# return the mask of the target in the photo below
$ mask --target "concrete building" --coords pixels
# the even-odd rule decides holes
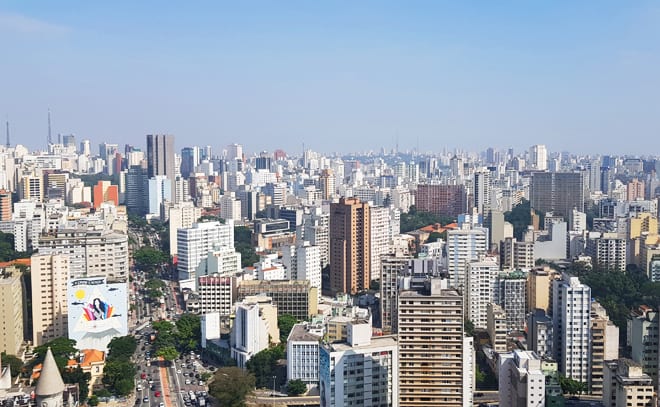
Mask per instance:
[[[70,267],[69,256],[60,254],[40,254],[31,256],[32,321],[32,342],[34,346],[38,346],[56,338],[68,336],[68,318],[67,285],[71,271]]]
[[[284,246],[282,253],[282,262],[286,269],[286,278],[290,280],[308,280],[311,286],[317,288],[318,298],[320,301],[322,282],[320,252],[320,247],[311,245],[306,240],[293,246]]]
[[[644,373],[650,376],[653,380],[655,386],[658,382],[658,370],[659,366],[658,359],[660,317],[658,311],[642,304],[636,311],[634,311],[630,316],[627,322],[628,338],[628,345],[631,349],[631,356],[632,360],[640,364]]]
[[[147,184],[147,213],[152,216],[162,217],[161,211],[162,205],[166,202],[175,202],[173,192],[175,191],[173,182],[168,177],[161,175],[159,175],[148,179]]]
[[[491,171],[484,168],[474,172],[474,206],[479,214],[484,214],[491,209]]]
[[[532,312],[537,309],[541,309],[549,313],[551,306],[550,301],[551,281],[554,277],[556,272],[549,268],[537,268],[530,271],[527,276],[527,293],[526,312]]]
[[[548,163],[547,149],[545,145],[534,145],[529,148],[529,169],[534,170],[543,171],[547,170],[547,161]]]
[[[447,231],[447,239],[446,250],[447,254],[446,261],[450,287],[462,290],[465,283],[465,271],[468,263],[472,261],[478,261],[480,257],[486,254],[488,249],[488,230],[480,227],[466,228]]]
[[[552,349],[553,341],[553,320],[546,314],[545,310],[537,308],[530,312],[527,319],[527,349],[528,349],[534,352],[542,358],[551,359],[553,355]]]
[[[370,246],[371,258],[370,262],[371,268],[370,275],[372,280],[377,279],[380,274],[381,257],[389,252],[389,246],[392,235],[392,229],[390,225],[390,208],[386,207],[376,207],[370,207]]]
[[[500,242],[500,264],[502,270],[508,270],[512,269],[523,270],[529,270],[535,266],[535,262],[534,243],[529,241],[518,241],[512,237],[507,237]]]
[[[604,371],[604,383],[602,400],[605,407],[653,407],[657,405],[657,398],[651,377],[644,373],[642,367],[637,363],[629,359],[617,359],[619,360],[607,362]]]
[[[225,275],[215,275],[199,276],[197,283],[197,292],[199,296],[200,308],[201,315],[217,312],[220,316],[228,316],[232,314],[233,305],[235,301],[237,286],[236,277]]]
[[[224,219],[231,219],[235,221],[240,221],[242,218],[241,205],[241,201],[237,199],[234,192],[227,192],[221,196],[219,201],[220,207],[220,216]]]
[[[590,287],[581,283],[578,278],[564,274],[561,280],[553,281],[552,303],[553,327],[553,346],[554,358],[558,363],[559,372],[566,377],[588,384],[591,376],[590,354],[591,350],[591,319],[590,315],[591,293]]]
[[[322,268],[326,267],[329,263],[329,252],[330,248],[329,239],[329,214],[322,212],[321,208],[317,208],[309,214],[303,214],[303,223],[298,234],[298,240],[304,240],[309,241],[312,246],[318,246],[320,250],[320,259]]]
[[[507,331],[508,333],[506,314],[502,308],[502,307],[494,303],[487,304],[487,329],[493,350],[498,353],[502,353],[507,351]]]
[[[93,188],[93,200],[94,208],[98,209],[101,205],[106,202],[110,202],[117,206],[119,205],[119,191],[117,185],[112,185],[110,181],[99,180]]]
[[[627,253],[627,243],[625,238],[621,238],[615,233],[606,233],[590,232],[586,243],[585,254],[591,257],[595,267],[607,270],[612,270],[625,271],[626,267]]]
[[[415,203],[417,210],[421,211],[430,212],[442,216],[455,218],[459,215],[467,212],[467,194],[464,186],[461,185],[418,184],[415,196]]]
[[[179,275],[179,280],[187,280],[194,279],[196,275],[204,275],[207,267],[207,263],[208,253],[218,247],[234,247],[234,228],[233,221],[229,220],[224,224],[217,222],[209,222],[195,223],[189,228],[180,228],[177,232],[177,241],[179,260],[177,268]]]
[[[0,189],[0,221],[10,221],[12,218],[12,192],[4,189]]]
[[[146,135],[147,149],[147,164],[148,178],[152,178],[158,176],[164,176],[169,179],[172,184],[170,190],[175,191],[174,182],[176,176],[175,159],[174,136],[170,135]]]
[[[297,320],[307,320],[312,316],[317,314],[318,308],[318,299],[317,288],[312,286],[310,282],[306,280],[294,281],[252,280],[254,281],[241,281],[238,287],[238,300],[251,296],[263,294],[271,298],[274,305],[275,304],[280,315],[285,314],[293,315]]]
[[[584,212],[585,206],[585,193],[583,173],[578,172],[572,173],[538,172],[534,172],[531,178],[529,194],[532,208],[545,213],[552,212],[556,215],[568,217],[574,208],[581,212]]]
[[[594,301],[591,305],[591,381],[589,385],[589,390],[592,395],[603,395],[603,389],[604,371],[606,362],[615,360],[619,358],[619,329],[609,318],[605,309],[600,303]]]
[[[403,407],[408,406],[433,405],[452,407],[466,407],[472,405],[472,398],[474,374],[472,338],[466,338],[463,330],[464,310],[462,297],[456,290],[447,289],[447,285],[438,279],[432,279],[426,292],[404,291],[399,294],[398,305],[398,318],[400,361],[399,405]]]
[[[627,191],[626,197],[627,195],[626,201],[645,200],[645,185],[644,181],[641,181],[634,177],[627,185]]]
[[[391,336],[371,337],[371,324],[352,324],[348,325],[348,337],[346,342],[334,343],[322,343],[319,352],[319,370],[321,406],[336,407],[356,405],[376,407],[399,407],[397,396],[399,392],[399,371],[398,350],[396,337]]]
[[[53,233],[43,234],[39,237],[38,252],[45,255],[61,254],[69,257],[70,278],[95,277],[105,277],[110,281],[124,281],[128,279],[129,267],[128,238],[126,234],[107,231],[89,230],[60,229]]]
[[[178,244],[177,237],[178,229],[182,228],[184,229],[191,228],[194,223],[198,221],[201,216],[202,211],[201,208],[195,207],[192,201],[187,201],[169,205],[166,209],[167,217],[169,221],[169,233],[170,255],[175,256],[178,254]]]
[[[332,293],[342,293],[355,294],[361,291],[368,289],[371,281],[371,244],[370,210],[369,205],[354,198],[341,198],[338,203],[332,203],[330,207],[330,285]]]
[[[497,282],[499,271],[499,266],[493,258],[482,258],[481,260],[467,263],[465,294],[466,292],[466,314],[468,319],[473,323],[475,328],[487,329],[487,305],[495,301],[495,293],[498,286]]]
[[[236,251],[234,248],[226,246],[219,246],[210,251],[209,252],[206,261],[206,270],[200,270],[200,273],[204,273],[206,275],[212,275],[216,274],[221,275],[228,275],[233,276],[240,272],[242,269],[241,253]]]
[[[279,331],[277,323],[277,306],[271,303],[270,297],[260,296],[246,297],[242,302],[235,304],[235,317],[231,332],[231,357],[237,362],[237,366],[244,369],[247,362],[253,356],[263,350],[268,348],[271,342],[275,344],[279,344]]]
[[[299,379],[309,386],[318,386],[319,382],[319,348],[323,332],[322,326],[313,326],[306,323],[295,324],[288,337],[286,353],[287,357],[287,381]]]
[[[526,307],[525,299],[526,299],[527,274],[521,271],[513,271],[511,272],[502,272],[498,274],[496,282],[495,302],[500,305],[506,314],[508,332],[524,330],[525,325]]]
[[[25,297],[20,269],[13,267],[7,267],[0,270],[0,348],[9,354],[18,355],[24,336],[24,321],[23,304]]]
[[[542,363],[541,359],[536,353],[527,351],[515,350],[511,353],[507,354],[500,354],[499,367],[499,384],[498,389],[500,406],[515,407],[532,407],[545,406],[545,376],[541,367]]]

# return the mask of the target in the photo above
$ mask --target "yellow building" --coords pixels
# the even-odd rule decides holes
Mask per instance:
[[[32,340],[34,346],[38,346],[53,339],[68,336],[68,320],[67,287],[70,269],[69,264],[69,255],[40,255],[32,255],[31,263],[32,311],[33,318],[32,325],[33,336]]]
[[[0,349],[10,354],[17,355],[23,341],[23,313],[24,293],[20,270],[12,266],[0,270]]]

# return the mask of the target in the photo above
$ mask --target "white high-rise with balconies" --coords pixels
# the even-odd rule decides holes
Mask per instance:
[[[207,259],[208,253],[218,247],[234,247],[234,229],[233,220],[227,220],[225,224],[218,222],[206,222],[193,224],[191,228],[182,228],[177,231],[177,240],[179,255],[178,270],[179,276],[179,280],[189,280],[194,279],[196,273],[200,275],[206,274]]]
[[[466,266],[469,262],[478,260],[479,258],[487,253],[488,245],[488,229],[480,227],[470,227],[467,225],[461,229],[451,230],[447,232],[447,238],[446,249],[447,255],[446,259],[449,278],[449,284],[451,288],[463,290]]]
[[[286,268],[286,277],[290,280],[306,280],[310,281],[310,285],[317,288],[319,300],[321,296],[321,289],[322,279],[320,253],[320,247],[310,245],[308,241],[303,241],[294,246],[285,246],[282,250],[282,262]]]
[[[494,302],[497,285],[497,279],[499,272],[499,266],[493,258],[486,257],[474,262],[468,263],[466,273],[466,314],[468,319],[473,322],[475,328],[487,329],[487,308],[488,304]]]

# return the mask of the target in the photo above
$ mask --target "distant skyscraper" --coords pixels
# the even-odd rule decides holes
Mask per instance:
[[[429,212],[442,216],[454,217],[467,212],[467,198],[464,185],[437,185],[421,184],[417,186],[416,201],[417,210]]]
[[[479,214],[484,214],[491,208],[491,173],[488,169],[483,169],[474,173],[474,204]]]
[[[147,135],[147,150],[148,172],[148,177],[151,178],[160,175],[166,176],[171,180],[175,179],[174,156],[175,152],[174,147],[174,136],[168,135]]]
[[[180,171],[183,178],[189,178],[195,171],[196,166],[200,164],[199,155],[199,147],[186,147],[181,150],[181,167]]]
[[[571,173],[545,173],[537,172],[532,175],[530,186],[530,199],[532,208],[540,211],[544,213],[548,212],[552,212],[556,215],[568,217],[571,212],[574,208],[584,213],[585,201],[584,174],[579,172]]]
[[[371,261],[370,234],[370,209],[368,204],[361,202],[355,198],[341,198],[339,202],[331,204],[330,213],[330,270],[331,290],[336,293],[341,292],[351,294],[355,294],[368,288],[370,284]]]
[[[548,159],[547,154],[547,150],[545,145],[532,145],[529,150],[529,163],[530,169],[543,171],[547,169],[547,161]]]

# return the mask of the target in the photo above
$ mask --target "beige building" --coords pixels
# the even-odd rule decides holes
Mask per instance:
[[[60,337],[68,337],[68,320],[67,287],[70,269],[69,257],[65,255],[51,255],[37,254],[32,256],[31,261],[32,312],[33,318],[32,326],[33,336],[32,341],[34,346],[38,346],[53,339]]]
[[[605,369],[603,395],[602,400],[605,407],[651,407],[656,406],[657,398],[653,386],[651,377],[643,373],[641,366],[632,360],[626,359],[619,359],[619,360],[607,363]]]
[[[371,236],[370,209],[368,204],[356,198],[341,198],[338,203],[332,203],[330,209],[330,283],[332,292],[354,294],[369,288],[371,277]]]
[[[527,277],[527,312],[531,312],[537,309],[542,309],[548,312],[550,307],[550,282],[554,275],[555,271],[548,268],[538,268],[530,271]]]
[[[591,378],[590,391],[592,395],[599,396],[603,394],[603,389],[604,371],[606,362],[618,359],[619,355],[618,351],[619,345],[619,328],[610,320],[604,307],[599,302],[591,302],[591,334],[592,338],[591,345]]]
[[[460,407],[472,405],[474,353],[472,345],[472,338],[465,338],[463,330],[463,298],[456,290],[446,288],[446,282],[433,279],[427,292],[402,291],[398,298],[399,358],[399,405],[403,407],[410,406],[431,406]]]
[[[13,267],[8,267],[4,269],[0,269],[0,349],[10,354],[17,355],[23,341],[23,312],[24,292],[20,269]]]
[[[507,352],[507,321],[506,314],[502,307],[494,303],[490,303],[487,307],[487,329],[493,350],[499,353]]]
[[[308,280],[253,280],[249,281],[241,281],[238,286],[238,291],[237,298],[239,302],[246,297],[262,294],[272,298],[272,302],[276,305],[280,315],[285,314],[290,314],[300,320],[306,320],[310,317],[317,314],[318,306],[318,288],[312,286]]]

